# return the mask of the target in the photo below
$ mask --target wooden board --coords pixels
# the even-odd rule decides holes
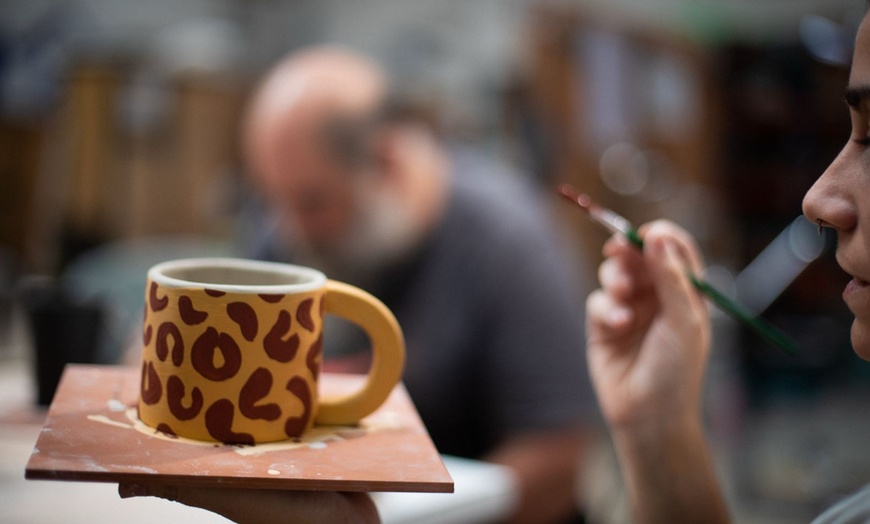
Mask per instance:
[[[403,385],[397,386],[383,406],[355,426],[317,426],[296,441],[246,446],[230,446],[168,437],[138,422],[135,409],[139,385],[139,371],[134,368],[108,366],[68,365],[65,371],[25,471],[27,479],[109,482],[160,482],[266,489],[422,492],[453,492],[453,481],[446,469]],[[359,387],[365,377],[357,375],[322,374],[321,391],[327,394],[338,394]]]

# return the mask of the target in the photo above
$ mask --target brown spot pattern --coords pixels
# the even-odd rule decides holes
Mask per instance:
[[[168,436],[173,438],[177,438],[177,434],[167,423],[161,423],[157,426],[156,430]]]
[[[182,403],[185,396],[185,387],[183,382],[178,376],[172,375],[167,380],[167,403],[171,412],[177,419],[182,421],[189,420],[197,416],[202,409],[204,401],[203,396],[199,388],[195,387],[191,390],[191,402],[189,407],[185,407]]]
[[[297,417],[288,417],[285,423],[285,433],[290,437],[297,437],[301,436],[307,426],[312,413],[312,396],[309,390],[307,383],[303,378],[296,376],[291,379],[285,388],[302,401],[304,410],[301,416]]]
[[[217,298],[226,295],[226,292],[212,289],[204,289],[204,292],[208,295]]]
[[[279,362],[285,363],[291,361],[295,356],[299,348],[300,340],[298,335],[294,334],[286,340],[282,338],[290,331],[291,323],[291,316],[287,311],[281,310],[275,323],[264,338],[263,343],[264,349],[269,357]]]
[[[143,333],[143,343],[147,346],[150,342],[153,335],[153,328],[151,325],[147,325],[144,330]]]
[[[275,388],[276,377],[267,365],[256,369],[245,381],[236,398],[205,399],[202,384],[188,383],[184,375],[159,376],[156,367],[170,359],[174,366],[181,367],[189,351],[191,367],[205,380],[220,382],[235,377],[239,381],[242,362],[241,336],[248,342],[258,341],[269,358],[286,364],[296,358],[304,340],[307,346],[303,363],[316,381],[321,368],[323,338],[321,333],[312,343],[309,333],[314,333],[325,308],[325,296],[305,298],[295,309],[282,306],[283,294],[264,294],[259,297],[271,305],[274,322],[267,331],[270,319],[258,314],[250,303],[221,301],[226,309],[226,317],[200,295],[178,295],[179,322],[161,322],[152,312],[167,308],[176,295],[163,293],[155,283],[151,283],[145,306],[142,339],[145,346],[153,347],[154,357],[143,359],[140,390],[142,406],[162,404],[173,417],[157,426],[157,430],[173,437],[178,436],[170,426],[173,421],[203,420],[211,439],[230,444],[254,444],[254,436],[248,433],[233,431],[235,417],[251,420],[262,420],[282,425],[287,436],[292,439],[300,437],[310,424],[315,412],[313,386],[303,375],[291,377],[284,388],[301,401],[304,411],[298,416],[286,417],[280,403],[266,400]],[[206,289],[205,293],[212,297],[224,297],[226,292]],[[185,326],[198,326],[204,330],[198,335]],[[221,323],[223,318],[234,322],[238,327]],[[265,323],[262,335],[259,329],[259,322]]]
[[[149,299],[150,307],[152,311],[160,311],[164,309],[168,306],[169,301],[169,297],[167,296],[160,298],[157,296],[158,286],[156,282],[151,282],[149,295]]]
[[[158,327],[157,336],[155,343],[155,351],[157,356],[161,361],[165,361],[168,355],[170,350],[167,338],[172,337],[173,343],[171,350],[172,362],[177,367],[183,363],[184,345],[181,333],[178,327],[173,322],[164,322]]]
[[[189,296],[184,295],[179,297],[178,307],[179,305],[179,313],[183,322],[188,325],[197,325],[205,321],[208,317],[208,313],[204,311],[199,311],[194,308],[192,300]]]
[[[191,352],[191,359],[194,369],[207,379],[215,381],[221,381],[231,378],[237,374],[241,366],[241,350],[233,338],[224,332],[218,333],[215,328],[210,327],[194,342]],[[215,366],[215,353],[219,349],[223,358],[223,365]]]
[[[216,440],[226,443],[233,444],[242,444],[251,445],[255,443],[252,435],[245,433],[236,433],[232,431],[232,426],[235,409],[233,403],[227,399],[219,399],[208,408],[205,414],[205,422],[206,428],[211,436]]]
[[[147,362],[143,362],[140,387],[140,395],[143,402],[148,405],[154,405],[162,398],[162,385],[159,377],[154,367],[153,362]]]
[[[244,302],[234,302],[227,305],[227,313],[230,318],[239,325],[241,331],[244,338],[249,342],[254,340],[258,332],[258,321],[256,313],[250,305]]]
[[[277,420],[281,415],[281,408],[275,403],[270,403],[259,406],[255,404],[268,395],[271,390],[273,383],[273,377],[270,371],[265,368],[261,367],[253,372],[240,391],[239,404],[239,409],[242,414],[250,419],[263,419],[269,421]]]
[[[320,357],[322,349],[323,336],[321,332],[316,341],[311,346],[306,356],[306,364],[314,379],[317,380],[319,375],[320,365]]]
[[[300,303],[296,312],[296,318],[301,326],[310,332],[314,332],[315,327],[311,312],[314,300],[313,298],[307,298]]]

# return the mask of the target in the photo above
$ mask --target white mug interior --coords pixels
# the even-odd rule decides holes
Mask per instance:
[[[234,258],[193,258],[167,261],[153,266],[148,273],[148,278],[159,285],[172,288],[206,287],[217,291],[274,294],[290,294],[315,290],[324,286],[327,279],[323,273],[312,268],[289,264]]]

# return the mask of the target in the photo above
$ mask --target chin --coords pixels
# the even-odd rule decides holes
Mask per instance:
[[[851,341],[853,349],[858,356],[864,360],[870,361],[870,325],[856,318],[853,322],[851,329]]]

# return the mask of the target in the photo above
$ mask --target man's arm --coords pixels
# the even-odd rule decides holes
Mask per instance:
[[[520,498],[514,512],[507,522],[512,523],[536,523],[561,522],[570,516],[578,513],[577,482],[579,465],[584,447],[583,431],[578,430],[541,431],[512,436],[484,459],[509,467],[516,473],[519,482]]]

